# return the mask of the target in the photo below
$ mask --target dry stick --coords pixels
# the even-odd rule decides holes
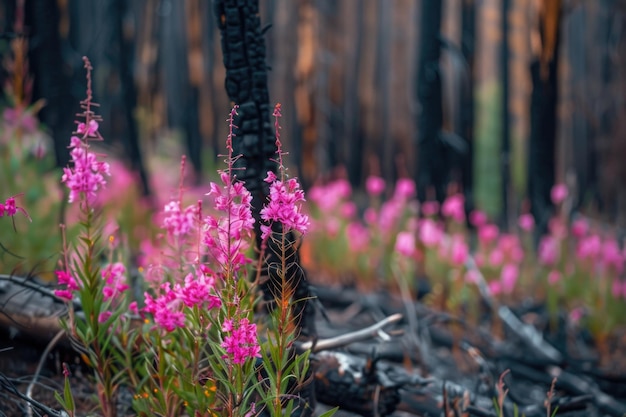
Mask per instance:
[[[61,339],[65,333],[65,330],[60,330],[50,342],[45,349],[41,357],[34,375],[32,380],[29,384],[27,388],[26,395],[27,398],[32,400],[32,391],[41,372],[44,363],[46,358],[52,349]],[[27,409],[27,417],[33,417],[32,410],[33,409],[31,404],[29,401]]]
[[[313,354],[324,350],[328,350],[348,345],[352,343],[378,336],[382,338],[389,337],[386,333],[382,332],[383,328],[388,325],[399,321],[403,318],[402,314],[397,313],[387,317],[384,319],[366,328],[353,332],[337,336],[332,338],[319,340],[315,345],[311,341],[305,342],[299,345],[299,348],[303,350],[312,350]]]

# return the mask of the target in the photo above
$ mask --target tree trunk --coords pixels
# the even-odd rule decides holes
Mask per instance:
[[[542,47],[530,67],[533,88],[531,98],[530,123],[528,184],[531,210],[536,222],[536,238],[548,232],[548,223],[553,214],[553,205],[550,198],[550,193],[555,181],[555,165],[557,114],[557,72],[559,37],[560,9],[560,0],[545,0],[543,9],[539,12],[538,29]]]
[[[466,214],[468,214],[474,209],[473,186],[473,153],[474,131],[474,119],[475,115],[474,106],[474,60],[476,40],[476,5],[474,0],[463,0],[461,14],[462,23],[461,34],[461,49],[466,65],[467,72],[464,81],[464,87],[461,92],[460,121],[460,133],[467,145],[467,151],[462,160],[461,172],[463,193],[464,193]]]
[[[26,2],[26,25],[30,30],[30,42],[29,61],[34,80],[34,100],[41,98],[46,99],[46,104],[39,114],[40,120],[50,129],[54,144],[57,165],[61,167],[66,166],[69,161],[69,154],[67,148],[74,126],[74,116],[79,109],[70,92],[70,76],[63,60],[61,42],[58,23],[60,19],[60,12],[56,2],[47,0],[34,0]]]
[[[441,71],[439,62],[440,54],[440,30],[442,14],[442,2],[438,0],[423,0],[421,16],[421,42],[420,61],[418,74],[417,97],[421,108],[419,117],[418,132],[418,152],[417,177],[418,197],[421,202],[431,198],[430,189],[434,189],[436,200],[442,201],[445,197],[445,177],[447,170],[444,151],[439,136],[443,121],[441,78]]]

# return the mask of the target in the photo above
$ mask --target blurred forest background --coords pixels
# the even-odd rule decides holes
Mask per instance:
[[[260,0],[262,24],[268,25],[265,34],[270,102],[283,105],[282,140],[290,155],[291,170],[307,187],[320,179],[344,174],[358,188],[369,174],[378,174],[390,181],[407,175],[417,180],[423,198],[440,198],[450,183],[465,191],[468,209],[479,206],[505,226],[530,206],[547,222],[550,205],[549,191],[554,183],[566,183],[570,190],[570,210],[581,210],[621,229],[626,226],[626,59],[626,1],[619,0]],[[94,67],[94,95],[104,119],[101,132],[137,170],[150,154],[189,154],[199,178],[212,170],[228,133],[226,119],[230,106],[224,87],[225,72],[213,2],[206,0],[4,0],[0,4],[1,53],[6,56],[11,38],[24,34],[29,43],[29,69],[34,81],[33,100],[44,97],[47,104],[39,115],[54,140],[58,164],[64,167],[76,106],[85,92],[82,55],[88,56]],[[2,72],[2,86],[10,81],[7,67]],[[23,10],[24,24],[16,27]]]

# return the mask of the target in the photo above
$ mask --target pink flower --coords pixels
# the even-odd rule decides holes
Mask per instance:
[[[416,188],[415,183],[412,179],[406,178],[401,178],[396,182],[396,187],[394,193],[394,197],[403,200],[407,200],[411,198],[415,195]]]
[[[560,217],[554,217],[549,220],[548,227],[551,234],[555,237],[561,239],[565,238],[567,235],[567,227],[563,221]]]
[[[465,274],[464,278],[467,283],[473,284],[477,284],[480,282],[480,278],[479,271],[475,269],[469,269]]]
[[[180,205],[180,201],[172,201],[164,206],[164,214],[165,216],[162,223],[162,227],[167,231],[169,235],[178,237],[187,235],[194,229],[194,225],[198,217],[198,205],[190,205],[182,212]]]
[[[83,134],[83,138],[90,137],[94,137],[98,134],[97,133],[99,126],[99,124],[94,120],[90,120],[87,126],[85,123],[79,123],[78,126],[77,131],[79,134]]]
[[[439,207],[440,209],[439,203],[436,201],[425,201],[422,205],[421,209],[422,213],[425,217],[430,217],[436,215],[439,211]]]
[[[369,176],[366,180],[366,190],[369,195],[374,197],[378,196],[384,192],[385,186],[385,182],[383,178],[376,176]]]
[[[507,261],[512,261],[516,263],[520,263],[523,259],[524,253],[519,239],[517,235],[513,234],[503,234],[500,238],[498,245],[502,251],[504,256]]]
[[[365,211],[363,216],[366,223],[370,225],[373,225],[377,223],[378,215],[375,209],[371,207],[368,207]]]
[[[558,283],[561,279],[561,275],[560,271],[556,270],[551,270],[548,275],[548,277],[547,279],[549,284],[554,285]]]
[[[111,311],[104,311],[100,313],[98,317],[98,322],[101,324],[105,322],[111,317],[112,313]]]
[[[562,184],[557,184],[552,187],[551,192],[551,199],[554,204],[557,205],[563,202],[567,196],[568,194],[568,189],[566,185],[561,183]]]
[[[587,221],[583,218],[577,218],[572,224],[571,229],[573,236],[574,236],[579,239],[585,236],[587,233],[589,229],[589,225]]]
[[[499,248],[494,248],[491,252],[489,256],[489,262],[491,266],[496,267],[500,266],[503,263],[504,259],[504,255],[501,249]]]
[[[207,195],[214,196],[214,207],[216,211],[221,212],[221,217],[208,216],[204,221],[205,225],[205,232],[203,238],[203,242],[209,249],[215,260],[221,265],[229,265],[235,271],[244,265],[250,262],[245,252],[250,243],[245,239],[251,237],[254,227],[254,220],[251,210],[251,204],[252,198],[250,193],[241,182],[232,180],[227,173],[222,173],[221,177],[223,188],[214,183],[210,183],[210,190]]]
[[[492,224],[486,224],[478,229],[478,238],[481,244],[488,245],[492,242],[498,237],[499,233],[499,229],[496,225]]]
[[[415,237],[413,233],[404,231],[397,234],[395,245],[395,251],[401,255],[406,257],[410,257],[414,254],[416,246],[415,245]]]
[[[101,274],[106,283],[103,289],[104,300],[106,301],[126,291],[129,287],[126,283],[126,277],[125,279],[126,270],[124,264],[117,262],[119,263],[110,264],[103,270]]]
[[[309,219],[307,215],[302,213],[301,202],[305,201],[304,194],[297,180],[292,178],[285,181],[275,180],[270,184],[270,191],[269,200],[260,211],[261,219],[270,224],[277,222],[282,224],[284,232],[295,230],[303,234],[307,232],[309,224]],[[264,240],[268,238],[271,232],[271,226],[262,227],[262,239]]]
[[[56,296],[68,300],[73,300],[73,292],[79,290],[79,287],[75,279],[66,271],[57,270],[59,271],[55,271],[59,285],[65,285],[66,287],[65,289],[55,290],[54,292]]]
[[[437,245],[441,240],[443,233],[432,219],[426,218],[420,222],[419,232],[419,236],[420,240],[425,246],[429,247],[433,247]]]
[[[495,296],[499,295],[502,291],[502,285],[501,281],[492,281],[488,283],[488,287],[492,295]]]
[[[534,218],[531,213],[527,213],[520,215],[520,216],[518,220],[518,224],[521,229],[526,232],[529,232],[533,230],[534,226]]]
[[[448,197],[445,201],[442,207],[442,214],[447,217],[452,219],[458,223],[462,223],[465,221],[464,198],[462,194],[458,193]]]
[[[576,308],[575,308],[570,311],[569,316],[570,321],[574,324],[578,324],[583,317],[584,317],[585,313],[584,309],[580,307]]]
[[[385,202],[381,207],[378,221],[380,229],[385,233],[393,229],[398,221],[401,217],[405,209],[405,205],[403,201],[394,198]]]
[[[539,245],[538,252],[539,262],[544,265],[551,266],[555,265],[558,260],[560,256],[560,249],[559,242],[554,236],[548,235],[542,238]]]
[[[360,252],[365,250],[369,242],[369,232],[364,226],[357,222],[352,222],[347,225],[346,233],[348,240],[348,244],[352,252]]]
[[[600,252],[602,244],[600,236],[593,234],[595,235],[585,236],[578,242],[576,251],[578,259],[585,260],[595,260],[598,256]]]
[[[133,314],[138,315],[139,313],[138,308],[137,301],[132,301],[129,305],[129,309]]]
[[[519,270],[517,265],[513,264],[506,264],[502,269],[500,277],[502,291],[507,294],[511,294],[514,289],[519,276]]]
[[[98,161],[96,154],[88,151],[87,144],[83,143],[80,139],[74,136],[71,140],[70,148],[74,148],[70,152],[73,168],[63,168],[64,173],[61,180],[70,189],[69,200],[70,204],[78,199],[82,193],[85,197],[86,201],[91,204],[95,201],[98,191],[106,185],[105,176],[110,176],[110,168],[108,163],[104,162]]]
[[[185,327],[185,315],[181,309],[182,305],[182,301],[178,297],[175,290],[172,289],[170,283],[168,282],[161,285],[161,293],[158,297],[154,298],[149,294],[145,292],[145,304],[144,311],[153,315],[154,323],[169,332],[173,331],[178,327]]]
[[[487,215],[486,213],[480,210],[473,210],[469,215],[469,220],[472,225],[478,228],[486,224],[488,220]]]
[[[179,286],[175,287],[178,296],[187,307],[201,306],[203,308],[209,309],[219,308],[221,305],[221,299],[216,295],[215,282],[215,278],[211,275],[200,273],[196,279],[190,272],[185,278],[184,282],[184,286]]]
[[[607,239],[602,246],[602,254],[604,262],[606,266],[613,269],[618,275],[622,273],[624,268],[624,259],[618,244],[615,239]]]
[[[345,202],[347,203],[342,204],[340,211],[341,216],[346,219],[350,219],[354,217],[356,215],[357,209],[355,203],[351,202]]]
[[[243,364],[248,358],[261,357],[260,352],[260,348],[257,336],[256,324],[252,323],[246,318],[242,318],[236,325],[232,320],[225,320],[222,331],[229,335],[224,337],[223,341],[221,345],[225,350],[232,361],[236,364]]]
[[[469,249],[467,244],[463,235],[459,235],[457,234],[452,237],[451,251],[450,260],[453,265],[457,267],[464,265],[468,255]]]

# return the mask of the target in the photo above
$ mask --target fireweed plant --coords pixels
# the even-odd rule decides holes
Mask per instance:
[[[389,286],[390,278],[400,276],[412,287],[417,277],[427,276],[432,290],[424,301],[436,308],[463,315],[468,321],[477,323],[480,315],[480,296],[476,284],[483,276],[496,303],[514,305],[526,299],[545,302],[554,325],[560,313],[566,310],[569,323],[590,329],[600,343],[618,327],[626,325],[626,282],[623,277],[626,251],[610,229],[601,227],[581,214],[569,219],[562,208],[568,193],[566,185],[556,184],[550,196],[557,210],[549,225],[549,233],[541,238],[536,251],[533,244],[534,220],[528,212],[519,217],[516,231],[502,232],[481,210],[472,211],[466,220],[462,193],[453,193],[441,204],[429,200],[419,205],[411,191],[415,189],[410,179],[400,179],[391,195],[385,196],[385,180],[372,175],[365,182],[369,205],[360,212],[352,198],[350,183],[343,179],[317,185],[309,191],[311,227],[306,243],[309,264],[304,267],[321,268],[322,272],[335,278],[361,276],[359,284],[369,286]],[[467,268],[470,256],[478,269]]]
[[[183,206],[185,158],[181,161],[181,179],[178,196],[167,203],[159,217],[162,233],[141,261],[140,273],[147,288],[142,299],[133,300],[123,246],[116,243],[114,237],[103,239],[102,219],[96,203],[111,174],[110,165],[91,149],[90,142],[102,139],[99,133],[99,117],[92,111],[91,66],[85,57],[87,76],[87,98],[82,102],[83,118],[70,142],[71,164],[64,171],[62,181],[69,189],[69,203],[79,205],[81,230],[76,242],[65,243],[63,266],[56,273],[59,285],[56,295],[68,302],[68,315],[63,323],[72,343],[93,371],[98,406],[105,417],[116,415],[117,397],[121,386],[133,387],[133,410],[143,416],[253,416],[266,409],[271,415],[284,415],[300,405],[292,387],[302,384],[307,369],[308,355],[290,353],[297,335],[291,308],[293,291],[286,272],[290,261],[284,255],[293,241],[285,241],[285,233],[306,233],[309,220],[300,207],[305,197],[296,180],[288,178],[283,164],[278,121],[280,106],[276,110],[276,142],[280,177],[268,172],[266,180],[270,185],[270,196],[261,213],[262,247],[257,262],[253,261],[254,223],[250,193],[237,178],[234,166],[239,156],[233,154],[235,106],[229,116],[229,133],[226,143],[226,169],[219,171],[219,182],[210,182],[208,195],[212,201],[206,215],[202,201]],[[258,326],[254,314],[261,263],[265,261],[264,251],[270,239],[276,244],[282,264],[272,266],[284,283],[267,325]],[[56,397],[69,415],[74,416],[75,406],[70,384],[68,368],[64,365],[65,390]]]

